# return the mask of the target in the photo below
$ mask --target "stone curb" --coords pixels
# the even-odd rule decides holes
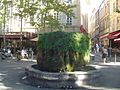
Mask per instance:
[[[95,81],[95,79],[99,78],[100,76],[100,70],[94,70],[86,72],[82,71],[70,72],[64,73],[66,72],[57,73],[45,72],[38,70],[37,70],[31,67],[33,66],[32,65],[28,66],[25,70],[25,72],[28,78],[32,77],[33,78],[39,79],[41,84],[42,82],[46,83],[46,86],[43,87],[56,88],[60,88],[64,86],[70,86],[74,88],[77,88],[84,84],[91,83]]]

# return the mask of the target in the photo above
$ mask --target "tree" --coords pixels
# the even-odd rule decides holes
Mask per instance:
[[[22,49],[23,36],[23,32],[22,28],[24,27],[22,27],[23,17],[24,19],[27,15],[26,11],[25,13],[26,2],[28,2],[28,0],[14,0],[13,4],[14,2],[14,6],[17,10],[15,14],[13,15],[18,16],[20,17],[21,27],[20,26],[21,37],[20,35],[21,44],[20,47],[21,45],[20,49]]]
[[[34,1],[26,0],[19,0],[23,3],[22,6],[22,7],[21,6],[21,5],[17,5],[17,8],[19,8],[23,8],[23,10],[22,14],[25,13],[23,14],[30,18],[30,24],[36,27],[37,28],[44,30],[49,27],[50,28],[52,29],[50,30],[55,29],[60,29],[60,21],[59,23],[58,18],[54,18],[53,15],[54,12],[60,13],[60,12],[70,16],[74,16],[72,8],[76,6],[74,5],[68,5],[64,3],[61,3],[56,0],[38,0]],[[19,17],[21,14],[20,10],[18,13]]]
[[[3,15],[4,14],[0,13],[0,30],[3,30],[2,29],[3,19]],[[1,32],[2,32],[3,31],[1,31]]]
[[[4,43],[4,46],[6,46],[5,34],[6,30],[5,32],[6,26],[6,21],[8,20],[5,20],[10,18],[8,18],[8,14],[7,10],[11,4],[13,2],[10,0],[1,0],[0,3],[0,13],[2,17],[1,19],[0,17],[0,22],[1,22],[0,26],[2,27],[2,23],[3,21],[3,26],[4,30],[3,28],[4,32],[3,30],[4,35],[4,39],[3,37],[4,41],[3,39]]]

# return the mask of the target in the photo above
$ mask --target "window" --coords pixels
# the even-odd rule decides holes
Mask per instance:
[[[69,25],[72,25],[72,17],[67,16],[67,23],[65,24]]]
[[[72,3],[72,0],[67,0],[64,2],[68,3]]]
[[[116,11],[119,12],[120,12],[120,0],[116,0]]]
[[[54,14],[54,19],[58,19],[57,20],[59,19],[59,14],[60,13],[56,12]]]

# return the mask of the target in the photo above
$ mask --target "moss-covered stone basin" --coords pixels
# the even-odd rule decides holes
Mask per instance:
[[[82,71],[66,72],[62,72],[58,73],[54,72],[49,72],[41,71],[35,68],[37,66],[35,65],[31,65],[29,66],[25,69],[25,73],[28,81],[27,80],[27,84],[37,85],[37,86],[45,88],[77,88],[81,87],[81,85],[94,82],[94,80],[96,80],[100,75],[100,71],[98,69],[92,70],[86,70],[88,71],[84,70]]]

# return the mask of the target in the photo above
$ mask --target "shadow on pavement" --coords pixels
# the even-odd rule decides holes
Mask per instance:
[[[101,68],[100,70],[101,76],[92,83],[88,84],[91,86],[101,88],[105,88],[100,90],[120,90],[120,77],[119,79],[120,73],[120,62],[115,62],[117,63],[113,62],[109,62],[109,63],[102,64],[98,64],[102,67]]]

